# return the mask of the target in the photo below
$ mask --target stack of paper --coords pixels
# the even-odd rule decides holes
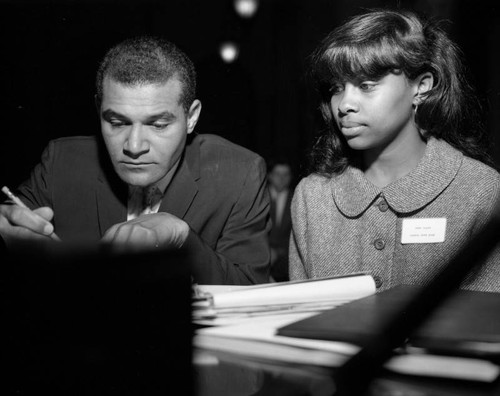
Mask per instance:
[[[201,285],[197,287],[199,298],[193,302],[193,318],[196,323],[213,326],[239,323],[249,318],[274,315],[287,315],[302,312],[320,312],[359,298],[375,294],[376,288],[373,277],[364,273],[358,273],[347,276],[333,277],[302,281],[294,281],[248,286],[219,286]]]

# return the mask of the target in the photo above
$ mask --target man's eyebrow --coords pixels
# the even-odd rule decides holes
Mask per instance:
[[[153,114],[147,117],[145,121],[148,122],[152,122],[158,120],[162,120],[171,121],[176,119],[176,115],[169,111],[164,111],[156,114]]]
[[[108,119],[112,117],[120,119],[127,119],[127,117],[115,111],[110,109],[105,109],[107,110],[102,111],[101,116]]]
[[[176,115],[169,111],[163,111],[158,113],[147,116],[143,122],[153,122],[161,119],[169,121],[176,119]],[[108,119],[112,118],[112,117],[123,120],[128,120],[128,117],[111,109],[107,109],[102,112],[102,117]]]

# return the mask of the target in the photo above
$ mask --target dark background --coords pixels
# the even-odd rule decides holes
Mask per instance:
[[[26,177],[39,158],[43,148],[49,139],[71,135],[88,135],[100,132],[94,102],[94,77],[99,61],[109,47],[124,38],[141,33],[163,35],[183,49],[195,62],[198,71],[199,97],[204,105],[197,131],[216,133],[257,152],[267,159],[276,156],[287,156],[293,161],[296,175],[302,172],[305,162],[305,155],[315,136],[318,116],[314,94],[308,86],[305,76],[308,56],[322,37],[349,16],[368,8],[398,5],[449,20],[447,30],[464,51],[473,79],[485,109],[484,121],[494,143],[490,148],[496,162],[500,164],[499,134],[500,120],[500,77],[498,71],[500,40],[500,12],[494,2],[477,0],[380,1],[356,0],[261,0],[256,15],[247,21],[235,13],[232,0],[139,0],[135,1],[47,0],[0,0],[0,88],[1,141],[0,146],[0,184],[15,186]],[[229,39],[239,42],[241,54],[235,63],[225,64],[219,59],[218,48],[221,42]]]

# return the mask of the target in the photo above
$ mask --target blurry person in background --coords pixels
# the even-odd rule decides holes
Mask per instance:
[[[279,158],[268,161],[268,182],[271,199],[271,210],[272,228],[270,234],[271,258],[271,280],[279,282],[289,280],[288,271],[288,255],[289,241],[291,229],[291,219],[290,208],[293,195],[292,181],[293,179],[293,173],[291,165],[289,161],[283,158]]]

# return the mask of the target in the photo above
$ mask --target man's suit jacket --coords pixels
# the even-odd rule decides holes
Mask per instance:
[[[191,230],[184,245],[190,254],[194,279],[201,284],[250,284],[268,281],[270,256],[268,234],[270,226],[269,209],[269,196],[266,186],[266,170],[263,158],[216,135],[202,134],[190,136],[178,169],[167,189],[159,210],[170,213],[186,221]],[[18,192],[21,199],[31,208],[49,205],[54,211],[54,225],[56,234],[64,241],[97,242],[111,225],[127,221],[127,185],[120,180],[113,169],[101,138],[87,136],[62,138],[51,141],[43,153],[41,162],[35,167],[29,179],[19,187]]]

